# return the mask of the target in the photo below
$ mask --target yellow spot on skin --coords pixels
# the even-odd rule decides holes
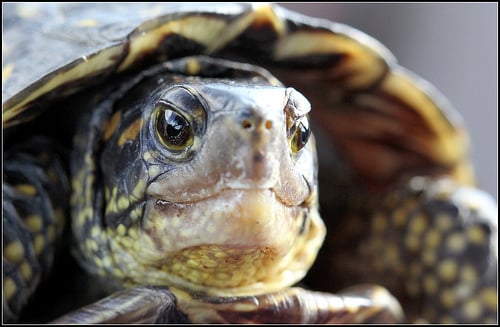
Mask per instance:
[[[32,275],[32,269],[29,263],[25,261],[21,264],[20,269],[20,271],[24,281],[27,282],[31,279]]]
[[[433,265],[436,261],[437,257],[435,252],[427,250],[422,255],[422,262],[429,266]]]
[[[125,196],[123,196],[119,198],[117,204],[118,209],[122,211],[128,208],[130,204],[130,203],[127,197]]]
[[[123,236],[125,235],[127,231],[125,226],[122,224],[121,224],[117,227],[116,231],[117,230],[118,235]]]
[[[483,243],[486,239],[486,235],[484,231],[481,227],[477,226],[472,226],[467,232],[468,239],[469,239],[471,243],[475,244],[479,244]]]
[[[140,199],[144,196],[145,188],[146,190],[146,185],[145,181],[141,180],[138,180],[136,184],[132,193],[132,195],[135,199],[139,200]]]
[[[129,228],[129,236],[133,239],[137,239],[138,235],[138,234],[135,228],[131,228],[130,230]]]
[[[441,292],[440,300],[442,304],[445,308],[451,308],[456,305],[457,299],[456,294],[451,290],[450,289],[446,289]]]
[[[199,61],[195,59],[190,59],[187,63],[187,70],[189,74],[194,75],[198,74],[201,68]]]
[[[108,123],[106,127],[104,132],[103,139],[106,141],[114,134],[121,120],[121,111],[116,111],[111,118]]]
[[[7,66],[3,68],[2,73],[2,82],[4,82],[11,76],[14,66],[13,64],[8,64]]]
[[[45,246],[45,239],[43,235],[37,235],[35,238],[34,243],[34,247],[35,253],[38,257],[41,254]]]
[[[153,154],[152,156],[151,152],[147,151],[145,153],[144,151],[143,158],[144,160],[148,162],[153,158]]]
[[[150,178],[154,178],[158,176],[161,172],[160,168],[158,166],[154,165],[152,166],[150,166],[148,173]]]
[[[42,230],[43,224],[42,218],[38,215],[31,215],[27,217],[24,222],[29,231],[30,231],[33,233],[37,233]]]
[[[435,218],[436,220],[436,224],[439,230],[444,231],[449,230],[451,227],[453,223],[452,222],[452,217],[447,214],[440,214]]]
[[[482,302],[489,310],[496,311],[497,309],[497,303],[498,299],[497,290],[493,288],[488,288],[481,291],[480,296]]]
[[[462,267],[460,271],[460,276],[461,280],[471,283],[473,283],[477,281],[478,277],[476,270],[472,265],[466,265]]]
[[[452,252],[459,253],[463,251],[465,249],[466,243],[462,234],[457,232],[458,233],[451,234],[448,238],[446,242],[446,247]]]
[[[433,276],[432,275],[428,275],[424,277],[423,283],[423,287],[426,293],[429,294],[434,294],[437,292],[438,288],[438,283],[437,279]]]
[[[91,237],[95,238],[96,237],[98,236],[100,232],[100,228],[96,226],[93,226],[91,229]]]
[[[17,263],[24,259],[24,248],[21,242],[19,241],[14,241],[10,243],[4,248],[4,252],[3,255],[9,262],[13,263]]]
[[[482,313],[482,307],[480,302],[474,299],[470,299],[464,304],[463,308],[463,312],[465,316],[468,320],[477,320],[477,319]]]
[[[18,184],[20,185],[16,185],[15,188],[17,190],[24,195],[33,196],[37,194],[36,188],[32,185],[28,184]]]
[[[408,250],[413,251],[417,251],[420,247],[420,239],[414,235],[409,234],[405,239],[405,244]]]
[[[439,264],[438,269],[439,275],[442,280],[446,282],[451,282],[456,279],[457,273],[457,263],[450,259],[447,260],[445,260]]]
[[[17,290],[17,287],[13,279],[9,277],[8,277],[4,279],[3,284],[3,295],[4,299],[8,301],[13,297]]]
[[[118,141],[118,146],[123,146],[127,141],[131,141],[136,139],[138,134],[142,127],[143,120],[142,121],[142,118],[136,120],[127,127],[122,133]]]
[[[416,216],[415,216],[410,223],[410,225],[409,227],[412,233],[416,235],[420,234],[425,230],[427,225],[426,218],[424,215],[420,214]]]
[[[425,243],[427,246],[428,247],[432,249],[436,249],[439,245],[441,240],[441,231],[440,231],[436,229],[432,229],[430,230],[429,230],[425,238]]]

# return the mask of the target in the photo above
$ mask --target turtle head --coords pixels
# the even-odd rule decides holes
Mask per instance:
[[[300,280],[312,265],[324,237],[324,227],[317,210],[317,166],[314,139],[308,124],[309,102],[296,90],[271,83],[262,77],[233,79],[196,77],[168,78],[159,73],[134,86],[135,90],[118,101],[114,110],[121,115],[120,122],[109,123],[104,133],[105,145],[101,154],[101,164],[107,199],[117,210],[108,210],[105,215],[110,253],[123,278],[131,284],[167,285],[214,295],[246,295],[267,292],[288,286]],[[126,191],[134,196],[123,200],[130,206],[118,203]]]

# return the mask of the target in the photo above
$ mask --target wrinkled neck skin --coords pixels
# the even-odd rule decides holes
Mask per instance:
[[[140,83],[115,103],[99,138],[103,148],[96,156],[94,171],[101,171],[103,202],[92,217],[101,216],[102,222],[92,222],[80,213],[83,204],[73,212],[82,227],[73,227],[75,233],[88,240],[78,250],[87,270],[103,277],[113,279],[124,286],[145,285],[163,285],[214,296],[253,295],[281,289],[301,280],[314,261],[326,231],[317,211],[317,177],[315,144],[312,136],[297,148],[293,146],[298,124],[306,118],[310,105],[302,95],[293,89],[267,85],[261,81],[256,85],[247,82],[237,83],[220,80],[195,79],[177,82],[155,77]],[[191,136],[187,146],[172,150],[164,144],[158,122],[165,108],[183,116]],[[89,186],[74,194],[75,201],[93,201],[84,194]],[[75,174],[83,179],[84,173],[76,168]],[[81,162],[92,161],[88,154]]]

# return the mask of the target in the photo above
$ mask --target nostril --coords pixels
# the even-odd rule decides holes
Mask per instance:
[[[268,120],[267,120],[265,124],[266,129],[271,129],[272,127],[272,121]]]
[[[246,119],[242,121],[242,127],[245,129],[251,129],[253,126],[251,122],[252,121],[250,121]]]

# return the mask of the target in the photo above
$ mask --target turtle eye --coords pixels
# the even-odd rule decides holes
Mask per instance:
[[[311,134],[307,117],[303,117],[297,124],[293,135],[291,141],[291,148],[293,153],[296,153],[300,151],[307,143]]]
[[[189,148],[193,144],[194,136],[192,127],[190,123],[182,114],[171,108],[167,107],[168,108],[162,108],[157,111],[155,128],[157,135],[162,144],[170,151],[179,152]]]

